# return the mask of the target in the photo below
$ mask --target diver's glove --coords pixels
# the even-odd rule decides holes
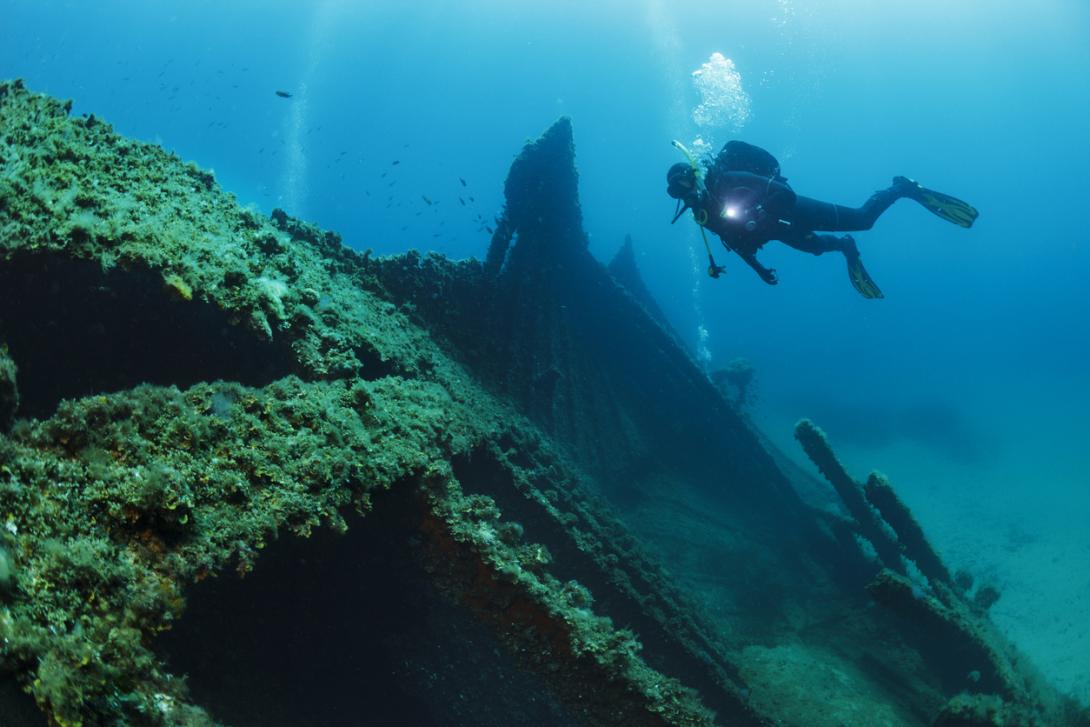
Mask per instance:
[[[774,269],[764,267],[756,258],[753,252],[741,252],[736,250],[741,258],[759,275],[764,282],[770,285],[776,285],[778,280]]]
[[[708,274],[711,278],[716,279],[727,270],[724,266],[717,265],[709,248],[708,255]]]

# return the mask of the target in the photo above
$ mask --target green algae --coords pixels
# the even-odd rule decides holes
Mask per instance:
[[[122,139],[96,117],[70,119],[70,105],[29,92],[18,82],[0,84],[0,272],[17,269],[64,297],[64,271],[74,261],[103,276],[89,294],[115,297],[132,294],[118,280],[179,306],[179,315],[213,309],[244,338],[288,354],[282,377],[263,386],[207,381],[188,386],[145,385],[52,402],[52,413],[37,420],[18,420],[8,436],[0,436],[0,518],[7,575],[0,601],[0,668],[14,674],[54,724],[210,725],[214,718],[189,700],[183,679],[170,672],[153,650],[154,637],[181,619],[189,586],[205,578],[250,571],[268,543],[279,536],[307,537],[318,527],[345,530],[352,511],[373,518],[373,493],[393,487],[418,489],[429,513],[423,534],[436,544],[455,543],[467,570],[445,574],[438,544],[436,574],[452,596],[476,612],[484,599],[517,602],[525,620],[481,613],[529,667],[546,673],[567,704],[593,722],[606,721],[621,697],[633,724],[710,724],[713,718],[692,689],[646,665],[636,636],[596,611],[588,589],[555,575],[547,547],[524,538],[521,525],[505,518],[491,497],[465,494],[449,463],[483,447],[519,454],[506,465],[520,497],[537,503],[552,539],[586,548],[629,598],[651,585],[652,565],[602,539],[617,532],[580,492],[579,475],[528,422],[486,392],[412,320],[412,311],[383,298],[385,288],[366,259],[343,248],[338,237],[277,212],[271,219],[242,208],[205,172],[152,145]],[[29,336],[15,335],[11,361],[32,372],[41,365]],[[18,334],[35,325],[33,309],[0,318],[0,331]],[[613,701],[586,706],[586,682],[613,684]],[[562,511],[555,488],[562,483],[568,503],[580,503],[581,511]],[[542,655],[526,646],[539,644],[544,633],[553,647]],[[156,380],[156,371],[132,371],[130,376]],[[37,393],[39,409],[49,409],[48,393]],[[634,562],[638,570],[624,574],[623,561]]]
[[[0,193],[0,259],[23,255],[52,253],[95,262],[105,268],[152,269],[184,299],[209,302],[230,313],[233,320],[268,339],[285,339],[296,351],[300,374],[325,377],[358,373],[366,363],[376,366],[412,345],[410,330],[392,310],[365,290],[342,288],[334,292],[320,251],[299,241],[262,216],[239,206],[235,198],[219,189],[211,175],[156,146],[123,139],[108,124],[94,118],[68,119],[69,105],[43,96],[32,97],[18,82],[0,85],[0,124],[3,153]]]
[[[611,300],[593,321],[628,331],[618,357],[651,346],[664,395],[645,400],[646,387],[632,386],[643,422],[614,387],[614,360],[585,355],[564,371],[584,372],[592,397],[552,401],[553,362],[536,357],[543,340],[519,337],[529,311],[582,290],[616,287],[608,278],[580,267],[587,256],[577,207],[540,230],[536,211],[516,202],[487,266],[412,253],[380,261],[348,250],[337,235],[276,211],[269,218],[241,207],[205,172],[152,145],[126,140],[97,118],[68,119],[69,106],[12,83],[0,83],[0,284],[24,280],[20,295],[39,285],[46,293],[27,297],[37,306],[66,297],[105,316],[84,328],[132,329],[126,310],[153,304],[166,321],[197,323],[155,339],[163,355],[137,360],[106,351],[103,361],[128,375],[73,365],[67,375],[92,379],[86,395],[64,395],[40,374],[51,363],[30,331],[45,327],[88,348],[120,338],[96,338],[35,307],[0,309],[0,337],[12,344],[8,358],[36,418],[19,420],[0,440],[0,550],[6,560],[7,584],[0,584],[0,671],[10,671],[55,724],[212,724],[212,720],[155,650],[156,636],[182,622],[198,581],[252,571],[277,537],[304,540],[320,528],[340,533],[362,516],[382,519],[381,492],[392,489],[412,503],[412,536],[426,556],[423,570],[442,594],[487,625],[522,666],[538,674],[577,720],[589,724],[770,724],[814,703],[803,691],[826,673],[851,682],[836,693],[847,716],[889,697],[863,671],[841,672],[843,644],[824,651],[803,638],[878,640],[906,664],[881,665],[911,683],[902,699],[926,715],[940,709],[931,681],[889,623],[861,610],[834,616],[860,622],[851,629],[801,621],[727,639],[706,622],[611,512],[590,494],[596,487],[580,466],[629,475],[650,442],[677,441],[673,416],[661,415],[661,397],[670,398],[670,411],[702,412],[680,447],[663,469],[710,445],[697,431],[715,431],[732,468],[726,485],[746,498],[739,505],[767,519],[706,521],[732,544],[715,567],[728,581],[753,580],[759,589],[820,586],[814,599],[844,599],[823,576],[806,580],[765,554],[790,547],[759,529],[780,519],[803,524],[808,518],[757,441],[660,326],[626,318],[631,307]],[[560,151],[551,161],[525,152],[509,190],[523,199],[542,173],[558,178],[549,196],[571,208],[576,193],[570,125],[565,121],[543,146]],[[544,262],[553,235],[571,239],[563,255],[576,279],[530,290],[522,308],[497,311]],[[221,348],[225,359],[254,359],[256,365],[226,369],[210,364],[180,386],[163,362],[182,353]],[[541,320],[557,332],[573,320],[558,316]],[[812,572],[854,561],[807,562]],[[517,226],[522,248],[507,249]],[[212,341],[194,341],[190,332],[204,330]],[[616,419],[594,418],[609,405]],[[752,648],[765,635],[780,643]]]
[[[13,596],[0,612],[2,654],[8,668],[35,674],[29,690],[59,723],[74,724],[110,716],[157,724],[201,724],[204,716],[186,700],[183,683],[162,670],[145,637],[170,626],[184,611],[183,586],[228,569],[247,573],[269,540],[286,533],[306,537],[318,526],[344,530],[346,510],[369,513],[372,493],[416,476],[426,483],[433,512],[455,540],[469,548],[520,598],[545,610],[563,637],[561,649],[626,676],[630,682],[654,684],[653,707],[682,724],[711,723],[692,691],[646,667],[635,634],[614,629],[610,620],[592,612],[590,594],[578,583],[563,583],[549,574],[550,557],[543,545],[524,542],[518,525],[504,521],[491,498],[464,495],[444,462],[480,439],[469,408],[460,408],[435,384],[394,380],[308,383],[292,377],[258,390],[224,383],[198,385],[186,391],[156,387],[62,403],[54,418],[20,425],[5,444],[0,480],[0,516],[9,524],[7,538],[15,558]],[[542,650],[534,657],[546,663],[560,662],[560,654]]]
[[[72,723],[93,700],[115,696],[117,685],[133,685],[117,704],[132,702],[130,718],[147,718],[157,693],[181,700],[176,682],[150,668],[154,661],[141,636],[169,626],[184,606],[179,586],[229,567],[247,572],[267,542],[283,531],[306,536],[318,525],[345,528],[341,510],[349,506],[366,513],[370,489],[389,485],[423,464],[428,437],[451,442],[459,433],[447,425],[437,437],[442,396],[433,386],[400,387],[362,382],[305,383],[292,377],[259,391],[224,383],[197,386],[185,392],[154,387],[63,403],[52,419],[19,426],[5,452],[0,515],[9,525],[9,541],[18,561],[15,602],[5,610],[5,655],[19,663],[50,654],[31,688],[38,701],[52,705],[58,717]],[[84,684],[66,689],[59,675],[64,665],[77,668],[83,682],[108,686],[102,693]],[[122,646],[114,643],[118,633],[131,635]],[[103,644],[113,644],[117,653],[104,651]],[[66,636],[57,644],[57,630]]]

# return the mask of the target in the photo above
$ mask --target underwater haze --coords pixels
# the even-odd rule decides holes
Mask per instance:
[[[1085,223],[1090,164],[1090,5],[1083,0],[752,0],[747,2],[518,0],[307,2],[79,2],[1,0],[0,78],[21,78],[36,91],[74,100],[73,113],[100,115],[124,135],[155,142],[208,169],[243,202],[267,213],[276,207],[340,233],[350,247],[386,255],[413,248],[482,259],[503,201],[503,178],[521,145],[564,114],[573,120],[584,222],[595,257],[607,263],[630,233],[645,282],[674,327],[709,374],[742,357],[755,368],[757,397],[748,413],[769,438],[794,456],[793,424],[805,415],[824,428],[851,472],[879,469],[889,476],[952,568],[968,568],[1001,590],[990,615],[1059,688],[1090,705],[1090,230]],[[797,193],[854,207],[899,174],[972,202],[981,215],[971,230],[949,225],[910,201],[900,201],[857,240],[868,269],[887,297],[868,301],[852,290],[839,255],[813,257],[772,241],[759,256],[780,278],[770,287],[712,237],[723,277],[709,279],[699,230],[688,217],[670,225],[675,202],[665,194],[667,168],[683,159],[670,140],[713,151],[735,137],[768,149]]]

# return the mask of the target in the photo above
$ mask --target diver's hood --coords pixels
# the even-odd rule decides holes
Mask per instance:
[[[670,167],[667,174],[668,189],[667,194],[678,201],[671,224],[675,223],[687,210],[691,209],[697,196],[697,180],[695,172],[690,164],[678,163]]]
[[[692,195],[696,188],[697,182],[696,175],[691,165],[684,163],[677,163],[670,167],[667,174],[668,189],[667,194],[675,199],[682,200]]]

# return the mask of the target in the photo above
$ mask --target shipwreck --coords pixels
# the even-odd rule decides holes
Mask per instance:
[[[243,207],[206,172],[153,145],[125,139],[94,116],[71,117],[69,103],[31,92],[16,81],[0,83],[0,717],[2,725],[510,725],[1088,725],[1090,717],[1035,673],[987,620],[987,600],[946,567],[890,484],[875,473],[862,486],[843,470],[818,427],[801,421],[796,436],[833,488],[795,467],[766,441],[690,357],[640,281],[629,242],[609,267],[589,255],[581,217],[571,122],[563,118],[522,150],[506,178],[504,211],[481,261],[409,253],[383,259],[345,247],[340,237],[276,209],[269,217]],[[823,487],[836,507],[818,507],[797,493]]]

